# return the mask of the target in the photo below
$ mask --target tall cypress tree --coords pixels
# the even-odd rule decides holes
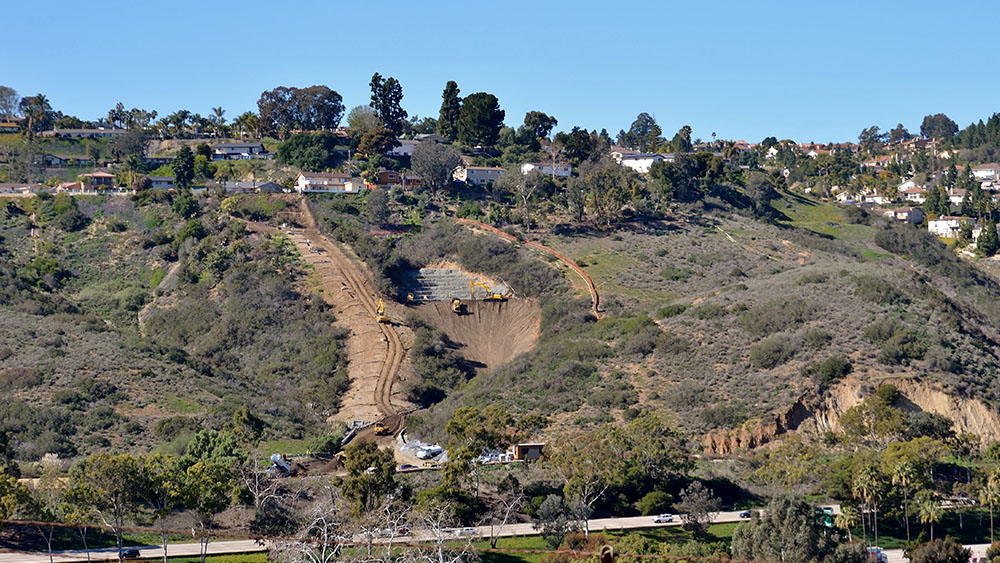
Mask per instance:
[[[462,100],[459,96],[460,91],[455,81],[448,81],[443,92],[443,100],[437,125],[437,133],[441,136],[451,141],[456,141],[458,134],[458,124],[461,108]]]
[[[988,220],[983,226],[980,234],[976,241],[977,249],[985,256],[993,256],[1000,247],[1000,238],[998,236],[996,223],[992,220]]]

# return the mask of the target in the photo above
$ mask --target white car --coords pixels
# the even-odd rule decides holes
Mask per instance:
[[[660,514],[653,518],[653,522],[658,524],[663,523],[668,523],[673,522],[673,514]]]

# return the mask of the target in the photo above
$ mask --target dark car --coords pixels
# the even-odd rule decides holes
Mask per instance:
[[[127,548],[122,550],[122,557],[128,559],[134,559],[140,557],[140,551],[135,548]]]
[[[749,510],[745,510],[741,512],[740,511],[739,516],[741,518],[747,519],[751,518],[751,511]]]

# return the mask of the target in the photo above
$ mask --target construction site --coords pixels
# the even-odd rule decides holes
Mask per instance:
[[[399,464],[410,467],[435,467],[447,454],[438,447],[407,441],[402,433],[406,416],[417,408],[402,395],[400,382],[410,375],[406,355],[413,333],[404,320],[410,311],[446,334],[459,348],[459,352],[477,371],[492,370],[531,349],[538,335],[541,313],[536,300],[516,298],[516,289],[501,281],[448,264],[404,272],[398,282],[400,290],[396,297],[378,293],[372,276],[362,261],[347,248],[328,239],[317,226],[316,220],[303,198],[282,214],[279,227],[255,222],[248,227],[254,231],[286,236],[295,244],[305,263],[312,267],[308,282],[336,312],[337,324],[348,330],[348,363],[349,389],[330,422],[344,422],[348,427],[345,443],[354,439],[371,439],[386,447],[393,447]],[[275,468],[299,475],[335,472],[342,468],[341,459],[326,460],[298,460],[287,468],[281,463],[275,463]]]

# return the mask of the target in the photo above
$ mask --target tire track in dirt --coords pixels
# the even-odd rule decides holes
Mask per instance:
[[[322,285],[324,300],[342,311],[337,318],[351,330],[354,342],[349,348],[348,372],[351,386],[341,406],[340,419],[377,414],[366,407],[374,406],[380,420],[394,432],[401,426],[403,410],[392,405],[392,393],[405,353],[399,336],[391,325],[376,322],[378,294],[373,283],[355,262],[338,246],[331,241],[318,229],[315,219],[303,198],[299,203],[297,218],[304,228],[291,228],[285,233],[296,245],[304,260],[314,267]],[[252,229],[275,233],[280,230],[255,222]],[[367,380],[378,364],[377,378],[372,387]]]
[[[600,316],[599,305],[600,307],[600,297],[596,287],[590,276],[576,263],[555,250],[536,242],[530,241],[523,241],[524,245],[549,254],[555,257],[579,274],[587,285],[592,297],[593,309],[594,316],[599,320]],[[516,237],[489,225],[473,220],[462,218],[456,218],[457,223],[464,224],[473,228],[484,230],[516,244],[520,242]]]

